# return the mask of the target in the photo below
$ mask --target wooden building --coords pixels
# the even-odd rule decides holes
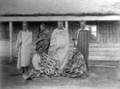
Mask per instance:
[[[65,27],[68,28],[70,34],[70,38],[74,37],[74,33],[79,27],[79,22],[83,20],[86,21],[91,30],[89,49],[89,60],[96,60],[115,61],[120,61],[120,54],[119,56],[120,50],[120,10],[118,7],[119,5],[115,3],[103,4],[102,5],[103,1],[99,6],[98,2],[87,0],[83,1],[77,0],[74,3],[73,0],[65,0],[67,1],[62,0],[54,1],[50,0],[46,1],[41,1],[43,0],[36,2],[31,0],[28,2],[27,0],[23,1],[24,2],[20,1],[8,0],[14,3],[8,3],[8,7],[5,1],[1,2],[0,17],[0,50],[1,56],[11,56],[11,61],[13,55],[14,57],[16,52],[15,48],[16,36],[18,32],[22,29],[22,22],[24,21],[28,22],[29,26],[29,29],[33,31],[35,35],[39,29],[39,25],[41,22],[45,22],[45,23],[51,31],[57,26],[56,22],[59,21],[65,21]]]

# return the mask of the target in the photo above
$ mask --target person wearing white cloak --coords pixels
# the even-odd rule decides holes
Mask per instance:
[[[64,23],[61,21],[58,22],[58,26],[53,32],[51,38],[50,45],[48,53],[49,56],[50,54],[50,56],[55,58],[59,63],[59,69],[62,70],[63,70],[64,67],[67,62],[68,58],[69,44],[69,40],[68,29],[64,28]]]
[[[27,25],[27,23],[25,22],[23,22],[23,30],[18,33],[17,41],[16,45],[18,52],[17,68],[18,70],[22,70],[22,74],[24,74],[28,71],[28,67],[30,64],[32,49],[32,32],[28,30]]]

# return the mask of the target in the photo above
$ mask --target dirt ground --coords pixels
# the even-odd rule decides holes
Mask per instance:
[[[116,75],[116,69],[114,68],[110,68],[94,67],[90,67],[89,72],[90,70],[89,75],[90,76],[84,79],[77,78],[75,79],[63,77],[58,77],[49,79],[41,78],[37,78],[33,80],[25,81],[22,79],[21,75],[15,76],[13,75],[19,72],[17,71],[15,63],[11,64],[6,63],[5,59],[6,60],[8,58],[0,58],[0,60],[3,59],[4,61],[0,62],[0,69],[1,67],[0,74],[0,81],[1,79],[0,85],[0,89],[120,89],[120,81],[117,80]]]

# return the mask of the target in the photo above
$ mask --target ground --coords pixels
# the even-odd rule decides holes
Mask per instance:
[[[120,89],[120,81],[117,80],[116,75],[116,69],[114,68],[110,68],[94,67],[90,67],[89,72],[90,70],[89,75],[89,77],[85,79],[76,78],[76,79],[61,77],[52,78],[52,79],[37,78],[31,81],[30,80],[28,81],[24,81],[20,75],[16,76],[13,75],[18,72],[16,68],[16,67],[15,63],[11,64],[6,63],[5,59],[6,60],[9,60],[6,58],[0,58],[1,59],[5,60],[1,62],[0,63],[1,67],[0,68],[1,68],[0,73],[0,78],[1,82],[0,85],[0,89]]]

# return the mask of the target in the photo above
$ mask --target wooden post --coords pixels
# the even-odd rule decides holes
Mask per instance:
[[[9,36],[10,48],[10,58],[9,62],[11,63],[13,60],[13,54],[12,43],[12,39],[13,27],[11,20],[9,23]]]
[[[68,21],[65,21],[65,28],[68,32],[68,36],[69,34],[69,32]]]
[[[118,63],[118,68],[116,69],[117,73],[117,79],[120,80],[120,60]],[[120,21],[119,21],[117,26],[118,26],[117,30],[118,28],[118,34],[119,36],[118,37],[120,37]],[[120,44],[120,39],[119,41],[120,38],[117,39],[119,40],[117,40]]]
[[[68,35],[70,38],[69,33],[70,35],[69,30],[68,21],[65,21],[65,28],[68,32]],[[69,41],[70,41],[70,40],[69,39]]]
[[[65,27],[67,31],[68,29],[68,21],[65,21]]]

